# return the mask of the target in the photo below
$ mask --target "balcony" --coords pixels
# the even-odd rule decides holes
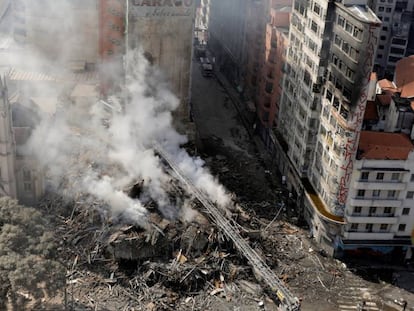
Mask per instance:
[[[363,232],[344,232],[343,235],[344,239],[355,240],[390,240],[394,238],[394,233],[388,232],[379,231],[377,232],[372,232],[367,231]]]
[[[378,224],[397,224],[399,219],[399,217],[394,215],[394,214],[360,214],[351,213],[347,212],[345,215],[345,219],[350,223],[362,223],[367,224],[365,223]]]
[[[402,203],[402,200],[396,199],[378,198],[366,197],[355,197],[357,198],[352,198],[350,201],[350,205],[356,206],[367,207],[392,207],[397,208],[401,207]]]
[[[355,188],[361,189],[372,190],[400,190],[400,191],[405,189],[405,184],[399,181],[391,181],[371,180],[360,180],[355,182]]]

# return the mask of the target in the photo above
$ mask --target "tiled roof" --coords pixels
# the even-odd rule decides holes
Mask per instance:
[[[382,91],[384,92],[388,91],[394,93],[398,91],[398,90],[394,84],[393,83],[393,82],[386,79],[381,79],[383,80],[378,81],[378,84]]]
[[[401,90],[401,97],[406,98],[410,98],[414,97],[414,55],[400,59],[396,64],[395,75],[395,80],[396,84]]]
[[[364,120],[378,120],[378,115],[376,103],[373,101],[368,101],[367,104],[364,116]]]
[[[360,136],[359,147],[360,154],[359,159],[386,160],[406,160],[410,152],[414,150],[414,145],[406,134],[398,133],[392,133],[368,131],[362,131]]]

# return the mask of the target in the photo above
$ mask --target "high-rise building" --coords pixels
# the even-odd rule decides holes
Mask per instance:
[[[254,99],[256,105],[257,115],[257,131],[268,148],[271,149],[274,144],[272,136],[272,130],[277,124],[279,109],[279,104],[282,91],[283,72],[285,63],[285,57],[288,46],[288,39],[291,4],[291,0],[273,0],[268,2],[264,42],[264,48],[261,52],[263,57],[256,56],[252,61],[261,61],[258,84]],[[255,75],[251,74],[252,78]]]
[[[290,165],[286,165],[284,157],[279,156],[279,168],[286,177],[291,193],[305,209],[305,216],[312,225],[315,237],[333,248],[336,237],[340,237],[342,226],[345,222],[343,217],[349,195],[349,191],[365,109],[370,88],[370,80],[381,22],[363,0],[345,0],[340,2],[295,0],[291,18],[289,37],[290,42],[286,58],[286,66],[279,118],[280,149],[286,153]]]
[[[406,56],[410,37],[410,29],[413,22],[414,4],[414,0],[397,0],[399,1],[371,0],[370,6],[382,22],[382,26],[380,32],[377,51],[375,61],[375,70],[381,78],[385,75],[389,77],[394,73],[396,62]],[[414,33],[412,33],[411,37],[414,37]]]

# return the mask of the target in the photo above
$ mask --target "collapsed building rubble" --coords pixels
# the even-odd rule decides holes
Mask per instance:
[[[203,206],[191,197],[172,179],[169,195],[191,212],[177,213],[175,218],[168,218],[157,209],[156,203],[150,200],[145,201],[150,225],[145,229],[126,222],[121,218],[114,218],[105,212],[104,203],[79,195],[76,200],[66,201],[60,197],[48,197],[42,203],[42,208],[50,213],[53,208],[62,210],[53,212],[57,224],[56,238],[60,246],[59,251],[67,266],[66,304],[76,310],[230,310],[242,306],[247,310],[278,310],[262,286],[258,284],[251,267],[243,256],[235,248],[231,241],[202,215]],[[307,231],[283,221],[273,221],[273,215],[264,217],[251,212],[258,203],[245,202],[231,211],[233,223],[243,238],[264,260],[286,286],[303,300],[303,305],[324,306],[326,310],[334,310],[351,282],[357,282],[363,288],[372,288],[369,299],[378,304],[382,301],[378,294],[383,285],[373,285],[355,276],[340,262],[325,257],[309,239]],[[124,190],[134,197],[140,197],[142,184],[138,183]]]
[[[251,268],[226,237],[205,219],[186,221],[182,219],[166,219],[153,210],[150,217],[154,226],[147,230],[131,225],[122,224],[102,213],[98,201],[93,203],[80,200],[69,203],[58,196],[43,200],[42,209],[61,209],[61,216],[55,219],[57,223],[56,238],[60,245],[59,252],[67,267],[67,280],[66,297],[67,305],[75,310],[230,310],[243,305],[244,310],[278,310],[262,286],[257,283]],[[241,232],[245,232],[244,237],[265,260],[282,281],[303,300],[303,305],[323,306],[327,311],[336,309],[336,301],[343,299],[350,282],[361,284],[361,288],[371,288],[370,299],[378,304],[382,301],[378,294],[384,288],[383,284],[374,285],[357,277],[342,263],[323,256],[308,238],[307,232],[284,221],[277,221],[268,226],[272,220],[251,216],[249,222],[239,226]]]

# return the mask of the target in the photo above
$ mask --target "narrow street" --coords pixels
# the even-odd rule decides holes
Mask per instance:
[[[279,276],[286,279],[289,288],[293,294],[303,299],[301,311],[358,310],[360,302],[365,301],[365,310],[398,310],[385,305],[389,292],[395,288],[388,284],[384,292],[384,283],[370,282],[353,273],[340,261],[322,256],[317,251],[317,245],[307,237],[307,231],[299,228],[280,237],[280,229],[284,227],[283,220],[291,220],[282,205],[283,199],[277,182],[277,177],[269,174],[257,149],[257,145],[249,134],[239,115],[231,96],[222,84],[224,77],[202,77],[200,63],[193,59],[192,78],[192,93],[193,115],[197,130],[197,151],[212,172],[228,190],[234,193],[239,203],[251,216],[244,226],[256,229],[263,233],[262,250],[267,252],[266,259],[271,266],[274,262],[274,268]],[[267,222],[268,226],[264,226],[258,219]],[[274,218],[281,221],[272,222]],[[268,305],[268,310],[273,309]]]
[[[277,212],[280,201],[278,190],[269,173],[266,169],[254,143],[241,119],[235,106],[226,90],[220,83],[216,77],[203,77],[198,60],[193,60],[192,77],[192,94],[193,114],[197,130],[197,146],[203,157],[208,163],[211,170],[230,191],[234,192],[241,201],[248,201],[250,206],[257,206],[256,212],[264,212],[270,217]],[[260,206],[265,206],[265,211]]]

